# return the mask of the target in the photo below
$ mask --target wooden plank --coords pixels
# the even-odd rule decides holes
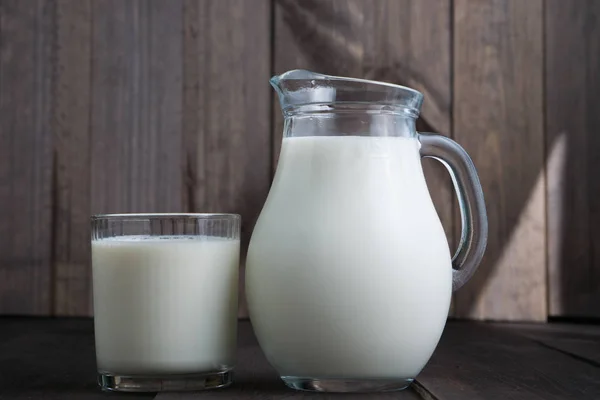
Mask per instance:
[[[25,2],[16,0],[5,0],[0,3],[0,222],[0,310],[1,314],[50,314],[51,307],[52,145],[52,60],[53,32],[55,20],[53,3],[41,0]]]
[[[498,325],[503,328],[510,328],[514,329],[520,333],[529,333],[533,336],[540,334],[547,334],[559,337],[565,336],[570,337],[578,336],[585,337],[590,337],[594,336],[600,338],[600,325],[596,324],[580,323],[551,322],[547,323],[530,323],[508,324],[503,322],[499,322],[492,325]]]
[[[91,203],[91,213],[138,212],[171,212],[182,211],[183,204],[182,193],[183,184],[182,161],[182,105],[183,101],[182,84],[183,61],[182,38],[183,27],[182,0],[163,1],[159,0],[135,0],[129,1],[103,0],[93,2],[92,65]]]
[[[268,82],[270,75],[270,0],[248,2],[243,0],[231,0],[215,2],[204,0],[186,0],[185,5],[185,110],[184,123],[185,141],[186,201],[188,209],[200,212],[232,212],[241,214],[243,219],[242,234],[242,265],[252,229],[269,190],[271,165],[270,156],[271,143],[270,132],[270,94]],[[243,266],[240,275],[240,315],[247,315],[244,299]]]
[[[90,226],[90,119],[91,97],[91,6],[90,0],[59,0],[56,5],[57,9],[57,33],[55,83],[54,97],[56,104],[54,109],[55,161],[55,191],[53,244],[54,292],[54,314],[59,315],[92,315],[91,289],[90,248],[89,232]]]
[[[549,348],[550,348],[564,353],[574,358],[588,363],[597,367],[600,367],[600,342],[597,336],[592,337],[559,338],[551,337],[539,338],[535,340]]]
[[[422,92],[426,96],[418,129],[451,136],[451,64],[450,60],[451,38],[451,3],[447,0],[381,0],[370,2],[361,0],[339,1],[332,0],[308,1],[279,0],[275,4],[274,72],[279,74],[291,69],[301,68],[323,73],[385,81],[412,87]],[[425,160],[423,164],[430,192],[452,248],[454,244],[453,210],[455,202],[450,180],[445,169],[435,160]],[[274,161],[278,158],[283,128],[283,121],[279,105],[275,100],[274,105]]]
[[[96,370],[94,350],[93,323],[92,319],[50,319],[46,318],[30,319],[14,319],[2,318],[0,322],[0,399],[23,400],[27,399],[70,400],[100,400],[110,398],[127,400],[155,398],[155,394],[112,393],[108,396],[98,388],[96,381]]]
[[[542,0],[497,0],[483,2],[456,0],[454,4],[454,137],[469,152],[478,170],[486,199],[490,231],[487,250],[482,265],[472,280],[456,294],[456,316],[483,319],[512,320],[545,320],[547,315],[546,298],[545,196],[543,114]]]
[[[510,328],[515,332],[547,347],[564,353],[595,366],[600,367],[600,325],[565,324],[551,323],[549,324],[524,324],[512,325],[502,324],[502,328]]]
[[[600,103],[600,2],[591,0],[571,2],[548,0],[545,7],[546,25],[546,80],[545,85],[548,162],[548,251],[549,299],[550,315],[558,316],[600,317],[600,228],[600,208],[597,204],[600,191],[597,175],[600,165],[600,140],[597,133],[600,129],[600,115],[597,110]]]
[[[431,360],[417,379],[436,399],[445,400],[463,399],[478,400],[509,399],[513,400],[552,399],[596,399],[600,397],[600,369],[523,337],[507,328],[464,322],[448,323],[438,347]]]
[[[318,394],[289,390],[280,379],[276,371],[269,365],[256,340],[249,321],[240,321],[239,326],[238,353],[235,381],[231,388],[220,390],[216,390],[199,393],[159,393],[156,400],[218,399],[284,399],[289,400],[315,398]],[[343,399],[382,399],[417,400],[422,398],[412,389],[408,389],[400,392],[359,394],[344,394]],[[329,395],[321,394],[321,398],[331,398],[336,395]]]

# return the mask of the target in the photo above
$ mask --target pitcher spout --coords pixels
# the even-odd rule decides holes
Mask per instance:
[[[336,89],[331,83],[330,76],[300,69],[296,69],[284,73],[280,75],[274,76],[270,79],[270,83],[275,90],[278,96],[281,108],[284,113],[289,109],[299,105],[316,104],[325,104],[335,102],[335,97]]]
[[[282,92],[284,87],[282,84],[284,84],[291,80],[302,80],[306,81],[327,79],[329,77],[326,75],[317,73],[306,70],[300,69],[294,69],[286,72],[280,75],[276,75],[271,78],[270,81],[271,84],[278,93]]]

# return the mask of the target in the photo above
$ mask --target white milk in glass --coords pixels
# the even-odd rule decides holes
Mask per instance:
[[[121,236],[92,241],[96,354],[99,371],[115,374],[180,374],[227,370],[234,366],[237,322],[237,295],[239,252],[239,240],[214,237],[188,236]]]
[[[383,379],[414,378],[428,361],[438,342],[446,320],[451,297],[452,276],[451,259],[444,232],[430,197],[422,171],[418,141],[412,138],[347,136],[343,137],[292,137],[284,139],[274,184],[252,237],[246,265],[247,294],[253,326],[267,358],[283,376],[331,378]]]

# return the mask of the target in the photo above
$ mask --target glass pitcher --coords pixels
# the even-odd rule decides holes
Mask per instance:
[[[267,358],[289,387],[304,390],[340,392],[388,391],[406,388],[426,364],[436,347],[446,322],[452,291],[458,289],[471,277],[481,260],[487,242],[487,219],[481,186],[471,159],[457,143],[443,136],[417,133],[414,126],[424,96],[416,90],[388,83],[323,75],[301,70],[294,70],[272,78],[271,82],[278,94],[285,119],[283,142],[274,182],[252,235],[246,263],[246,291],[251,320],[260,345]],[[451,175],[460,205],[462,228],[461,240],[456,254],[451,257],[444,231],[428,192],[421,164],[421,157],[431,157],[443,162]]]

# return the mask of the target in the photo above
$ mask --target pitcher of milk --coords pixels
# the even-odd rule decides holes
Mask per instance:
[[[471,159],[457,143],[443,136],[417,133],[414,126],[424,96],[416,90],[388,83],[323,75],[301,70],[294,70],[272,78],[271,83],[277,92],[285,119],[283,143],[273,184],[252,236],[246,262],[246,291],[251,320],[260,345],[267,358],[288,386],[295,389],[332,392],[386,391],[403,389],[411,383],[432,355],[444,328],[453,291],[459,288],[471,277],[481,260],[487,242],[487,219],[481,186]],[[461,211],[462,233],[458,250],[451,256],[445,234],[429,194],[421,164],[421,157],[435,158],[444,164],[452,177]]]

